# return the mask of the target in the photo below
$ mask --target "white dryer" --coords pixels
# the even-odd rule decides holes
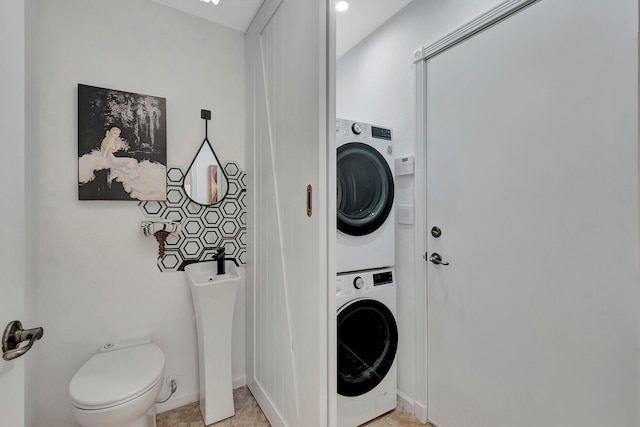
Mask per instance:
[[[338,356],[337,361],[337,422],[338,427],[353,427],[358,426],[395,408],[397,403],[397,378],[396,355],[398,343],[398,332],[396,320],[396,290],[393,268],[385,268],[341,275],[337,277],[336,297],[338,310],[337,315]]]
[[[337,216],[336,265],[338,273],[394,266],[395,262],[395,228],[393,154],[392,133],[391,129],[337,118],[336,123],[337,163]]]

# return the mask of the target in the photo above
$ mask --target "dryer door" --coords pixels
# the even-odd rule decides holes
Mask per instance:
[[[397,349],[398,339],[397,325],[394,316],[387,306],[378,301],[369,299],[356,299],[339,309],[337,321],[338,349],[338,359],[337,363],[338,377],[337,391],[342,396],[360,396],[372,390],[382,381],[389,371],[393,363]]]
[[[337,226],[338,230],[349,235],[358,236],[369,234],[373,232],[383,225],[392,209],[394,197],[394,188],[393,175],[387,161],[375,148],[366,144],[353,142],[342,145],[337,150]]]

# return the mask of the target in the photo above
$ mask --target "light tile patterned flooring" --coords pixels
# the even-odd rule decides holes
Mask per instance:
[[[218,427],[270,427],[269,423],[247,387],[242,387],[234,390],[235,416],[211,425]],[[191,404],[157,415],[157,427],[205,427],[199,411],[199,402]],[[397,409],[366,424],[365,427],[426,427],[399,406]]]

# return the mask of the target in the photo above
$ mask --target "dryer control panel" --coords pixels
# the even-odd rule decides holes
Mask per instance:
[[[373,138],[377,138],[386,140],[391,141],[391,131],[392,130],[373,126],[371,128],[372,136]]]
[[[362,140],[379,139],[390,142],[392,141],[392,129],[380,127],[366,123],[340,119],[336,119],[336,136],[346,136],[354,139],[355,140]]]

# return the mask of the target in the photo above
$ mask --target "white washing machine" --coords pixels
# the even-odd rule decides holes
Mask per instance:
[[[337,217],[336,264],[338,273],[393,266],[395,261],[394,159],[391,129],[368,124],[341,119],[336,119],[337,166]]]
[[[337,381],[337,427],[356,427],[395,408],[397,403],[397,378],[396,355],[398,343],[398,332],[396,320],[396,290],[393,268],[381,269],[338,275],[336,288],[338,352],[337,365],[338,376]]]

